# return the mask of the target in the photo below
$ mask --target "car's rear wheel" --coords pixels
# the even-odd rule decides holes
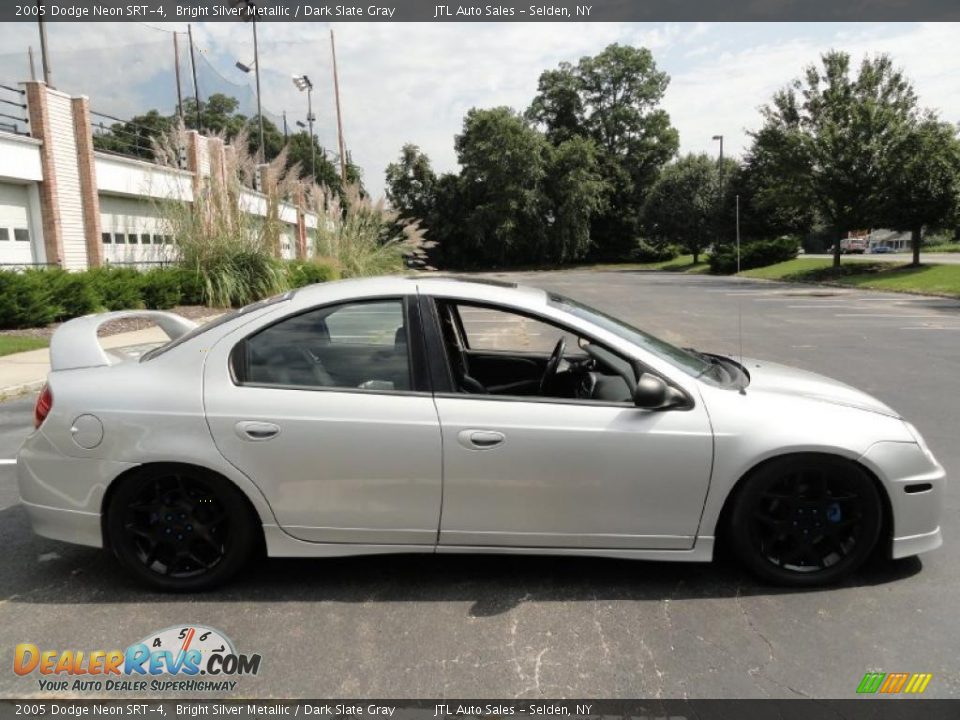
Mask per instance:
[[[250,556],[256,545],[256,517],[241,492],[226,479],[201,469],[172,465],[146,466],[122,479],[107,508],[106,529],[109,544],[120,563],[141,580],[158,589],[174,591],[188,591],[206,589],[221,584],[235,574]]]
[[[785,586],[807,587],[833,583],[855,571],[870,555],[877,542],[882,524],[882,501],[875,483],[861,468],[846,460],[820,455],[801,455],[772,460],[753,474],[738,491],[730,516],[729,533],[735,553],[748,568],[765,580]]]

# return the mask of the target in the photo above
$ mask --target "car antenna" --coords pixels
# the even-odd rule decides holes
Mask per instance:
[[[738,278],[741,271],[740,222],[739,193],[735,196],[736,204],[736,220],[735,224],[736,228],[736,244],[737,272]],[[743,367],[743,344],[742,321],[742,294],[738,294],[738,334],[739,362],[742,369]],[[745,395],[745,382],[742,382],[739,390],[740,394]]]

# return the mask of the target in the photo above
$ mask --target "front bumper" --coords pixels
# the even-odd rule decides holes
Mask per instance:
[[[936,549],[943,542],[940,521],[947,474],[932,455],[918,444],[909,442],[879,442],[870,447],[860,460],[873,471],[881,481],[889,499],[893,525],[891,554],[893,558],[903,558]]]

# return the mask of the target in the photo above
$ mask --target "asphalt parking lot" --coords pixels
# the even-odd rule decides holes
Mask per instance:
[[[944,509],[945,547],[922,558],[872,564],[844,586],[807,593],[762,587],[731,564],[693,565],[560,558],[427,556],[324,560],[272,560],[259,562],[228,588],[200,596],[150,594],[131,582],[104,553],[34,537],[18,504],[13,467],[0,467],[0,695],[11,697],[40,695],[35,678],[18,678],[10,671],[15,643],[32,642],[47,648],[119,649],[160,628],[192,622],[214,626],[232,638],[239,650],[263,655],[261,674],[242,681],[235,694],[245,697],[781,697],[850,698],[865,671],[933,672],[926,697],[960,696],[960,625],[956,618],[960,593],[960,510],[956,483],[948,488]],[[742,313],[743,353],[824,373],[862,388],[901,411],[916,424],[950,474],[960,471],[960,301],[699,276],[573,271],[498,276],[556,290],[623,317],[673,342],[706,350],[738,354],[738,313]],[[31,424],[32,398],[0,404],[0,458],[12,458]]]

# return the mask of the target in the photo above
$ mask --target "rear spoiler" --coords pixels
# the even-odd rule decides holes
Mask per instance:
[[[57,329],[52,337],[50,345],[50,358],[52,371],[104,366],[112,364],[105,350],[100,344],[98,337],[98,329],[106,323],[116,320],[131,318],[150,320],[155,323],[173,340],[196,328],[197,324],[181,316],[169,312],[141,310],[131,310],[104,313],[84,316],[66,322]]]

